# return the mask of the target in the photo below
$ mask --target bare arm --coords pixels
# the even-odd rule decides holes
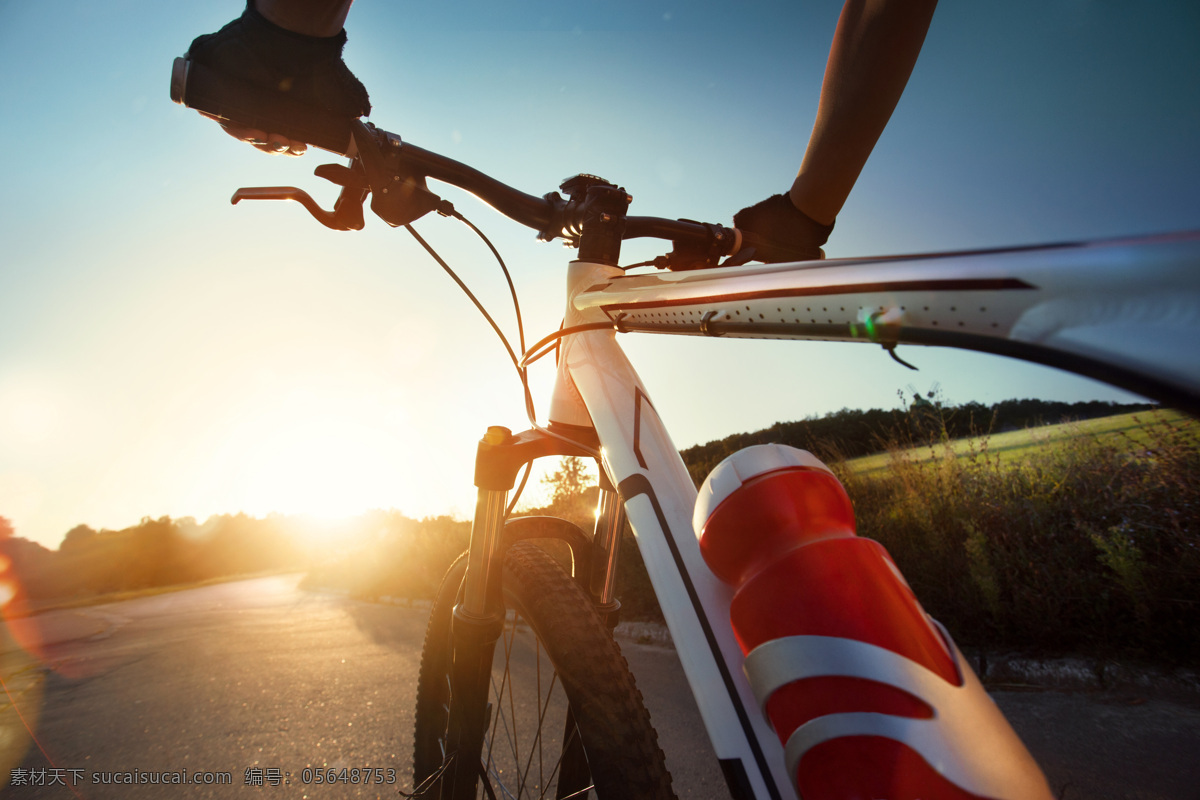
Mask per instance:
[[[335,36],[342,30],[353,0],[255,0],[256,7],[261,14],[275,24],[290,31],[310,36],[321,37]]]
[[[936,0],[847,0],[839,19],[825,73],[815,125],[798,174],[789,193],[794,206],[825,226],[832,223],[843,205],[900,98],[917,59],[936,6]]]

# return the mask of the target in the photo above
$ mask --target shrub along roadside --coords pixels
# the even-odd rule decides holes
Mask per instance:
[[[1200,456],[1195,428],[1188,422],[1148,413],[1138,442],[1126,435],[1105,438],[1083,435],[1044,448],[1019,463],[1004,463],[987,449],[987,438],[966,453],[955,454],[944,437],[927,444],[929,459],[921,464],[905,441],[892,441],[890,469],[881,475],[861,476],[843,465],[834,465],[855,503],[859,534],[879,541],[886,546],[928,612],[944,623],[962,645],[1031,649],[1047,655],[1065,653],[1144,658],[1165,664],[1196,663],[1200,656]]]

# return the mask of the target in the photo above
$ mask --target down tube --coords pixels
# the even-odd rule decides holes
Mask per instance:
[[[732,632],[729,614],[731,591],[712,574],[702,559],[691,521],[697,493],[685,466],[633,368],[609,330],[572,336],[561,357],[600,437],[605,468],[618,489],[689,682],[733,797],[784,800],[797,797],[786,774],[782,748],[758,706],[742,669],[744,658]]]

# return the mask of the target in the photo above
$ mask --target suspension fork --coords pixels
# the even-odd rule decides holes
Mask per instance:
[[[454,758],[441,785],[441,799],[475,797],[484,734],[488,723],[488,687],[495,644],[502,630],[504,609],[489,596],[489,589],[499,553],[498,545],[503,525],[508,491],[512,485],[511,478],[505,487],[503,474],[481,483],[479,466],[492,448],[505,446],[512,433],[501,427],[490,427],[478,446],[476,475],[477,499],[472,525],[467,567],[460,601],[453,610],[451,633],[450,705],[447,729],[446,756]]]
[[[454,756],[442,781],[441,796],[444,800],[473,797],[480,774],[483,742],[490,716],[488,693],[495,645],[502,631],[505,611],[502,582],[502,567],[508,539],[504,535],[507,497],[522,466],[536,458],[549,455],[591,456],[591,448],[535,430],[513,435],[509,429],[497,426],[489,427],[477,448],[475,475],[477,497],[461,598],[453,611],[451,634],[450,702],[446,756]],[[550,526],[540,535],[566,539],[575,550],[580,545]],[[531,531],[518,538],[536,538],[537,531]],[[588,433],[594,441],[594,431],[587,429],[572,434]]]
[[[597,516],[592,546],[592,561],[588,587],[598,612],[611,629],[616,626],[620,604],[615,595],[615,584],[619,561],[621,543],[626,520],[624,506],[617,492],[601,468],[600,473],[600,491],[597,509]]]

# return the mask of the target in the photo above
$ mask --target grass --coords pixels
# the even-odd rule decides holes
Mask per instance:
[[[1044,429],[949,441],[933,425],[928,443],[915,448],[908,432],[898,433],[886,454],[835,465],[855,504],[859,533],[884,543],[928,611],[947,626],[963,644],[1028,648],[1046,654],[1070,652],[1141,657],[1160,662],[1196,664],[1200,657],[1200,428],[1193,420],[1171,412],[1149,412]]]
[[[1200,440],[1200,423],[1178,411],[1164,410],[1157,412],[1126,414],[1077,422],[1071,422],[937,443],[941,448],[932,448],[927,444],[907,449],[904,459],[918,463],[938,460],[945,456],[945,446],[956,455],[965,456],[984,450],[999,457],[1002,463],[1018,463],[1041,453],[1050,446],[1064,446],[1081,439],[1090,439],[1128,447],[1131,451],[1152,445],[1153,434],[1146,426],[1166,424],[1176,425]],[[849,460],[844,463],[846,468],[861,476],[883,473],[891,468],[897,455],[894,446],[891,450]]]

